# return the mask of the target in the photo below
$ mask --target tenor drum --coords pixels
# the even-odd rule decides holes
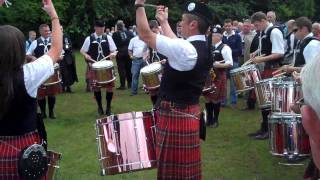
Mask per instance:
[[[230,74],[233,81],[235,85],[236,91],[238,93],[249,90],[254,88],[254,84],[262,79],[258,68],[254,65],[247,65],[249,66],[245,66],[234,69],[230,71]]]
[[[56,179],[56,175],[59,168],[60,168],[59,163],[61,159],[61,156],[63,156],[59,153],[51,151],[47,151],[47,154],[49,159],[48,168],[46,176],[46,180],[52,180]]]
[[[147,89],[155,89],[160,87],[161,75],[161,64],[158,62],[154,62],[142,68],[140,72],[142,76],[142,78],[144,85]]]
[[[270,110],[272,98],[272,93],[271,89],[273,85],[273,83],[281,80],[283,78],[270,78],[268,79],[264,79],[260,81],[258,81],[255,85],[255,92],[257,101],[259,105],[259,108],[264,109],[269,108]]]
[[[102,84],[107,84],[114,81],[116,79],[114,71],[114,66],[112,61],[108,60],[102,60],[104,61],[99,61],[92,64],[92,69],[94,72],[94,76],[97,83]]]
[[[132,112],[128,113],[120,114],[103,118],[96,121],[96,127],[98,148],[100,165],[101,167],[101,175],[111,175],[146,169],[155,168],[157,160],[156,159],[155,128],[155,124],[152,112]]]
[[[272,87],[272,92],[273,96],[272,98],[271,109],[273,113],[294,113],[291,109],[291,105],[293,104],[299,100],[303,97],[301,84],[297,83],[296,81],[290,80],[285,80],[287,81],[283,81],[275,82]]]
[[[286,157],[290,159],[294,159],[299,157],[308,156],[310,153],[310,147],[309,138],[304,129],[302,123],[302,119],[301,115],[295,114],[281,114],[283,115],[272,114],[269,118],[269,134],[271,153],[276,156],[282,156]]]
[[[59,65],[60,64],[56,63],[54,65],[54,73],[50,78],[45,81],[43,85],[46,86],[56,85],[57,84],[61,82],[61,78]]]

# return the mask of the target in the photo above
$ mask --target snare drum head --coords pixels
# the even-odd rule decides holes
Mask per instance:
[[[92,68],[96,69],[100,69],[113,67],[113,62],[109,60],[102,60],[104,61],[99,61],[92,64]]]
[[[152,63],[142,68],[140,72],[143,74],[146,74],[159,71],[161,70],[161,64],[159,62],[156,62]]]
[[[284,80],[280,81],[281,80],[278,81],[273,83],[273,86],[276,87],[282,87],[295,86],[299,86],[299,85],[296,81],[290,80]]]
[[[230,70],[230,73],[234,73],[244,71],[253,70],[257,69],[255,65],[247,65],[249,66],[244,66]]]

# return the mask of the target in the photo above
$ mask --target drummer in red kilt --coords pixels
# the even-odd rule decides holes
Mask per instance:
[[[251,54],[252,59],[253,63],[259,64],[260,63],[264,63],[264,70],[261,74],[263,79],[272,78],[272,72],[276,70],[276,69],[280,67],[280,63],[283,58],[284,54],[284,40],[283,35],[279,28],[274,26],[268,22],[266,14],[262,12],[256,12],[251,16],[251,20],[257,30],[260,31],[259,41],[261,42],[257,51]],[[248,134],[249,136],[259,140],[268,139],[268,116],[270,113],[270,109],[261,109],[262,115],[262,119],[261,128],[256,132]],[[263,55],[265,56],[258,56]]]
[[[48,78],[54,74],[54,65],[59,58],[62,50],[62,33],[60,27],[59,19],[51,0],[43,0],[44,7],[43,8],[51,18],[52,24],[52,42],[51,49],[45,54],[32,62],[25,64],[26,53],[25,46],[25,39],[23,33],[18,29],[12,26],[6,25],[0,26],[0,60],[1,64],[0,69],[0,123],[0,180],[14,180],[27,179],[18,172],[18,168],[21,169],[21,166],[18,167],[18,160],[21,159],[20,153],[25,148],[35,143],[40,144],[45,137],[40,137],[40,131],[39,124],[43,125],[43,121],[37,118],[37,90],[41,84],[45,82]],[[36,174],[42,169],[35,169]],[[28,168],[35,168],[33,166]],[[40,177],[32,179],[39,179]]]
[[[94,72],[92,69],[92,64],[100,60],[111,54],[112,56],[107,60],[116,56],[110,53],[114,53],[117,49],[117,48],[111,36],[104,34],[105,26],[105,22],[101,20],[96,20],[94,28],[95,32],[86,38],[82,47],[80,51],[83,56],[84,56],[88,66],[86,77],[88,80],[92,90],[94,91],[94,96],[97,103],[98,109],[98,114],[103,115],[104,113],[102,105],[102,101],[101,88],[106,88],[106,109],[105,114],[110,116],[111,112],[111,104],[113,96],[113,90],[115,85],[114,81],[107,84],[99,84],[95,82]]]
[[[216,77],[213,83],[216,88],[215,93],[207,93],[203,94],[206,101],[205,105],[207,114],[207,126],[217,128],[219,124],[218,120],[220,111],[221,103],[225,99],[227,90],[226,88],[227,84],[227,75],[226,77],[227,70],[233,66],[232,52],[231,48],[227,45],[222,43],[222,37],[223,30],[219,27],[214,27],[212,30],[212,41],[213,45],[212,49],[214,62],[213,65]]]
[[[48,97],[49,118],[54,119],[56,118],[54,114],[54,109],[56,101],[56,95],[62,92],[62,87],[60,83],[59,83],[54,84],[49,86],[41,85],[38,90],[38,104],[40,108],[41,112],[42,118],[47,118],[46,109],[46,97]],[[47,53],[51,47],[50,27],[46,24],[41,24],[39,27],[39,32],[41,36],[39,38],[32,42],[27,52],[28,58],[32,60],[33,61]]]
[[[156,17],[164,33],[163,35],[153,33],[149,27],[145,11],[144,4],[145,0],[135,0],[136,14],[136,21],[139,37],[151,47],[167,57],[167,62],[164,66],[159,93],[160,103],[156,105],[157,109],[155,115],[158,121],[156,125],[156,151],[158,162],[158,179],[201,179],[201,161],[199,132],[200,120],[199,122],[200,111],[199,98],[202,92],[206,77],[213,63],[210,53],[211,51],[205,35],[212,20],[212,16],[208,8],[205,4],[196,2],[190,2],[186,4],[181,24],[182,28],[182,34],[185,39],[179,39],[172,30],[168,22],[168,8],[161,6],[157,7]]]

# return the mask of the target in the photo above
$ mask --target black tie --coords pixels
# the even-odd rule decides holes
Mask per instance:
[[[46,45],[48,44],[48,40],[45,39],[44,42],[45,46]]]
[[[100,43],[101,42],[101,38],[97,38],[97,42]]]

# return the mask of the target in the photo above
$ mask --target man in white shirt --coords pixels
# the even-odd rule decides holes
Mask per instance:
[[[43,24],[39,26],[39,32],[41,36],[37,39],[32,42],[26,54],[29,60],[30,61],[34,61],[42,56],[48,52],[51,47],[50,28],[47,24]],[[46,97],[48,97],[49,118],[54,119],[56,118],[54,113],[54,109],[56,101],[56,97],[55,96],[62,91],[60,82],[59,83],[48,86],[41,86],[38,90],[38,104],[40,108],[42,117],[47,119],[46,108]]]
[[[259,64],[260,63],[265,63],[264,70],[261,74],[263,79],[272,78],[272,72],[276,69],[280,67],[280,62],[282,61],[284,54],[284,41],[282,32],[278,28],[274,27],[267,19],[267,17],[264,13],[260,12],[255,12],[251,17],[251,21],[254,25],[257,30],[261,32],[259,38],[259,47],[257,51],[251,54],[252,59],[253,63]],[[260,140],[268,139],[268,116],[271,110],[265,109],[261,109],[262,116],[262,120],[261,127],[258,131],[254,133],[250,133],[249,136],[254,138]],[[259,56],[263,54],[265,56]]]
[[[130,57],[132,61],[131,71],[132,75],[131,94],[132,96],[137,95],[138,91],[139,79],[140,71],[146,64],[145,60],[143,58],[145,57],[145,53],[147,53],[147,46],[139,37],[139,35],[136,36],[130,40],[128,48],[128,52]]]
[[[135,0],[136,14],[136,22],[139,36],[148,46],[154,49],[168,58],[163,70],[163,75],[161,81],[159,95],[159,101],[155,115],[158,119],[156,135],[157,143],[156,149],[158,162],[158,179],[201,179],[201,163],[200,150],[199,127],[200,125],[198,116],[200,113],[199,98],[202,92],[206,77],[213,62],[210,56],[211,52],[206,39],[206,33],[212,20],[212,16],[208,8],[204,3],[190,2],[186,4],[181,23],[181,35],[186,39],[179,39],[170,27],[168,20],[168,8],[161,5],[157,7],[156,17],[163,31],[163,35],[152,32],[149,26],[144,7],[145,0]]]
[[[111,112],[111,103],[113,95],[114,81],[107,84],[99,84],[95,82],[94,72],[92,69],[92,64],[98,61],[115,52],[117,48],[111,36],[104,34],[105,26],[105,22],[101,20],[96,20],[94,30],[95,28],[95,32],[86,38],[82,47],[80,51],[83,56],[84,56],[87,63],[87,72],[86,76],[87,86],[90,85],[92,90],[94,91],[94,96],[96,100],[98,108],[98,115],[103,115],[104,114],[102,106],[102,102],[101,87],[106,88],[106,110],[105,114],[110,116]]]
[[[214,59],[214,63],[213,65],[216,76],[212,84],[216,87],[216,91],[213,93],[208,93],[204,94],[206,101],[205,105],[207,114],[207,125],[214,128],[218,127],[219,123],[218,119],[220,111],[221,104],[224,100],[226,96],[227,90],[227,70],[233,67],[233,63],[232,52],[231,48],[227,45],[222,43],[222,29],[218,27],[214,27],[212,31],[212,38]]]

